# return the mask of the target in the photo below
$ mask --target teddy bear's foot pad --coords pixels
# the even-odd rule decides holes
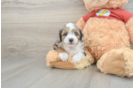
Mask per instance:
[[[125,49],[114,49],[104,54],[100,59],[97,64],[98,69],[100,69],[100,71],[108,74],[112,74],[124,77],[125,76],[129,77],[133,76],[133,52],[132,50],[128,48],[123,48]]]

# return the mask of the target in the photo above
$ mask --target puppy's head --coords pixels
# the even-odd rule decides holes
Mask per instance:
[[[70,46],[74,46],[78,44],[78,42],[82,41],[80,42],[82,42],[84,38],[83,34],[82,33],[81,28],[77,27],[76,25],[72,23],[69,23],[65,25],[59,32],[59,39],[58,37],[59,42],[61,42],[65,45]]]

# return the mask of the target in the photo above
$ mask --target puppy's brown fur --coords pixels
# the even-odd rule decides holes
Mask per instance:
[[[81,35],[79,29],[75,29],[71,31],[73,31],[73,33],[78,33],[78,35],[76,36],[79,41],[81,40],[80,37]]]
[[[68,35],[69,29],[70,28],[66,27],[62,30],[61,37],[62,40],[60,41],[62,41],[67,37],[63,34],[67,33]]]

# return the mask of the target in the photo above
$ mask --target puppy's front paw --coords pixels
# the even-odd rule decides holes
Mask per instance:
[[[62,61],[67,61],[68,57],[68,54],[66,53],[59,53],[59,56]]]
[[[80,54],[82,53],[74,55],[72,59],[73,59],[74,62],[79,63],[80,63],[81,60],[84,56],[84,54]]]

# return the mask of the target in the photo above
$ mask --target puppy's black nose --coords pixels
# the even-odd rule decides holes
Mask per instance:
[[[72,43],[73,41],[72,37],[71,39],[68,40]]]

